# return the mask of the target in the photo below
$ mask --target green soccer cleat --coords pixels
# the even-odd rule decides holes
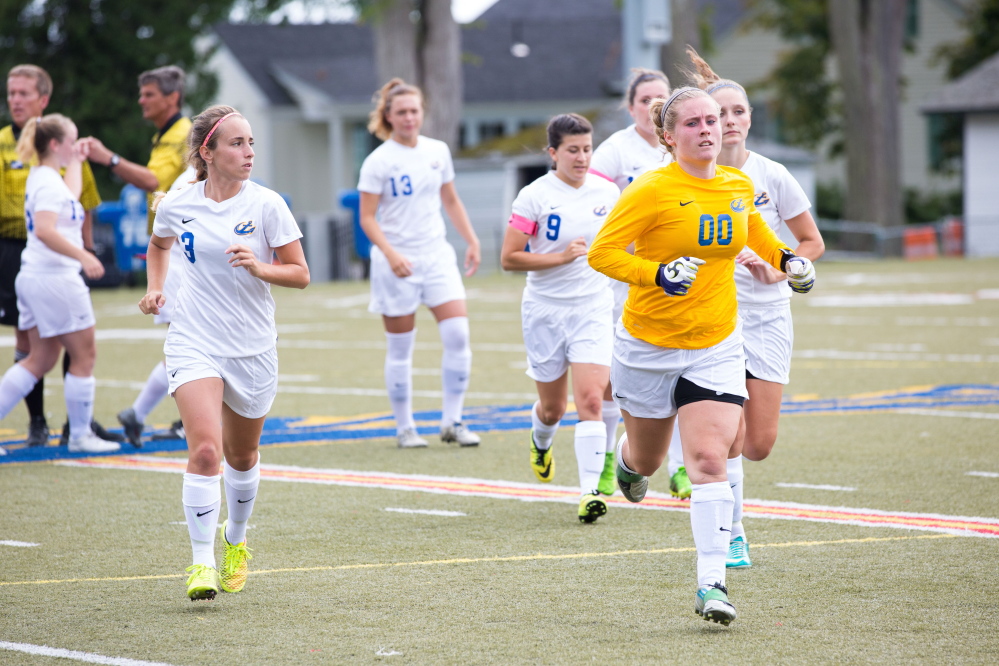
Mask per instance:
[[[701,587],[697,592],[695,598],[695,612],[706,620],[715,622],[728,626],[737,616],[735,608],[728,600],[726,587],[720,583],[715,583],[709,586]]]
[[[220,529],[223,539],[224,552],[222,560],[222,565],[218,573],[219,581],[222,591],[229,593],[235,593],[241,591],[245,584],[248,573],[247,561],[252,558],[245,541],[234,545],[228,542],[225,532],[227,521],[224,521]]]
[[[728,555],[726,561],[726,568],[748,568],[752,566],[749,553],[749,545],[742,536],[738,536],[730,541]]]
[[[607,505],[604,499],[600,497],[598,493],[587,493],[582,496],[579,504],[578,515],[580,522],[587,524],[594,523],[599,518],[607,513]]]
[[[672,496],[681,499],[689,499],[692,491],[692,487],[686,471],[685,467],[681,466],[678,470],[670,479],[669,487]]]
[[[615,474],[618,486],[625,498],[629,501],[635,503],[641,502],[644,498],[648,488],[648,478],[639,474],[633,474],[624,469],[617,461],[618,457],[618,453],[627,436],[626,434],[619,439],[615,448]]]
[[[605,454],[605,462],[597,487],[598,492],[604,495],[609,496],[613,495],[617,489],[615,475],[616,460],[614,452],[610,451]]]
[[[197,564],[193,564],[185,570],[191,574],[187,581],[187,594],[191,601],[204,600],[209,601],[215,598],[219,590],[218,581],[218,577],[216,569],[205,565]]]
[[[555,471],[552,447],[544,450],[539,450],[536,446],[532,430],[531,434],[530,453],[530,464],[533,471],[540,482],[547,483],[552,480]]]

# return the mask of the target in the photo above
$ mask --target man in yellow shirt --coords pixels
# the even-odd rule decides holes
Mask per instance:
[[[34,65],[22,64],[14,67],[9,71],[6,82],[8,107],[13,123],[0,129],[0,324],[17,327],[19,317],[14,282],[21,266],[21,253],[25,247],[27,236],[24,210],[25,188],[31,165],[21,162],[16,152],[16,143],[26,122],[41,116],[49,102],[53,86],[51,76],[43,69]],[[44,377],[25,399],[31,419],[26,443],[30,446],[46,445],[49,438],[43,403]],[[92,172],[88,164],[83,164],[83,188],[80,201],[86,211],[83,232],[84,244],[87,249],[92,249],[91,210],[101,203]],[[31,347],[26,332],[16,330],[15,363],[27,357]]]
[[[142,110],[143,117],[158,128],[153,138],[150,159],[145,167],[121,157],[104,146],[100,140],[91,137],[89,158],[91,162],[105,166],[121,179],[147,191],[149,205],[155,191],[166,192],[187,167],[188,139],[192,121],[182,115],[180,110],[183,103],[185,73],[180,67],[166,66],[141,73],[138,80],[140,90],[138,102]],[[134,446],[141,446],[141,437],[145,418],[167,394],[168,383],[164,364],[160,362],[151,372],[144,387],[131,408],[122,411],[118,416],[129,442]],[[164,437],[174,439],[184,439],[183,424],[176,420]],[[154,212],[148,211],[148,234],[152,231]]]

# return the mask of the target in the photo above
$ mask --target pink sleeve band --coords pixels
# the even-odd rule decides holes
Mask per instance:
[[[605,179],[610,182],[615,182],[611,178],[604,174],[592,168],[591,167],[588,171],[592,174]]]
[[[528,219],[522,216],[516,214],[512,214],[508,224],[514,228],[527,234],[532,236],[536,235],[538,228],[537,222]]]

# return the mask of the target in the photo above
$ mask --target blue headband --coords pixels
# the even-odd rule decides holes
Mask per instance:
[[[722,81],[710,87],[705,90],[709,95],[716,91],[725,87],[731,87],[736,89],[742,93],[746,98],[748,103],[748,96],[742,86],[734,82],[728,82]]]

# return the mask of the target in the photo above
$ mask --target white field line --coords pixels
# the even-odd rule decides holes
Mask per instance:
[[[792,354],[793,358],[865,361],[927,362],[960,363],[999,363],[999,355],[995,354],[986,355],[978,354],[951,354],[908,352],[858,351],[851,351],[831,349],[814,349],[812,350],[795,350]]]
[[[279,385],[278,392],[283,393],[291,393],[321,395],[365,396],[388,397],[387,389],[293,386]],[[466,398],[489,400],[522,400],[537,399],[537,393],[510,393],[476,392],[472,391],[465,394]],[[435,390],[412,390],[411,395],[418,398],[442,398],[443,392]]]
[[[27,542],[12,540],[0,540],[0,546],[23,547],[27,548],[30,547],[37,547],[42,544],[37,543]]]
[[[410,514],[417,514],[448,517],[460,517],[467,516],[467,514],[462,512],[441,510],[426,510],[402,508],[393,508],[385,508],[383,511]]]
[[[993,472],[976,471],[966,472],[966,475],[971,476],[983,477],[988,478],[999,478],[999,473]]]
[[[163,662],[155,662],[108,656],[93,653],[22,643],[0,641],[0,650],[19,652],[32,655],[66,659],[89,663],[117,666],[172,666]]]
[[[895,413],[900,413],[929,416],[982,419],[995,420],[999,420],[999,413],[981,412],[967,412],[952,410],[942,410],[914,408],[897,409]]]
[[[892,293],[830,294],[813,296],[807,300],[809,307],[828,307],[843,308],[937,306],[967,305],[974,303],[975,299],[973,295],[960,293],[907,293],[896,292]]]
[[[832,485],[816,484],[793,483],[777,482],[775,486],[783,488],[794,488],[820,490],[834,491],[853,492],[857,490],[855,487],[849,487]]]

